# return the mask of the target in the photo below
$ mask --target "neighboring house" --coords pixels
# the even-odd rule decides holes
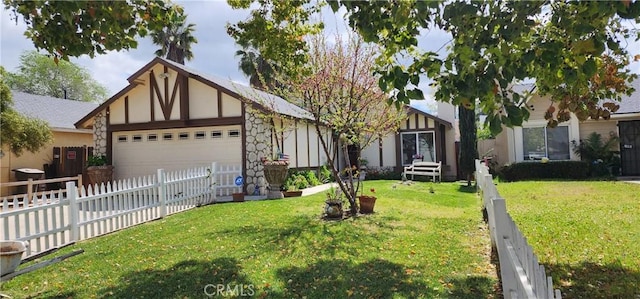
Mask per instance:
[[[389,135],[378,142],[371,145],[362,151],[362,157],[366,159],[370,168],[387,168],[399,172],[403,171],[403,166],[411,165],[413,154],[420,154],[424,157],[422,161],[442,162],[444,180],[455,180],[457,168],[455,144],[455,131],[451,121],[445,119],[453,120],[454,111],[453,106],[447,103],[438,103],[438,117],[412,107],[407,106],[407,120],[402,123],[397,133]]]
[[[610,120],[589,120],[581,122],[573,115],[569,121],[561,123],[555,128],[547,128],[544,113],[551,103],[549,99],[534,95],[528,104],[532,108],[529,120],[520,127],[506,128],[496,138],[490,154],[500,166],[507,163],[541,159],[543,157],[547,157],[551,160],[580,160],[573,152],[572,141],[579,142],[593,132],[597,132],[605,139],[612,135],[620,136],[620,147],[622,175],[635,176],[640,174],[640,80],[635,80],[632,84],[636,91],[630,96],[624,96],[619,104],[621,108],[610,116]]]
[[[51,163],[53,159],[53,147],[93,145],[93,139],[92,130],[78,129],[73,124],[98,106],[98,104],[57,98],[31,94],[16,91],[12,91],[12,95],[14,104],[14,109],[21,114],[48,122],[53,134],[53,142],[49,144],[36,153],[24,151],[21,156],[16,156],[9,151],[7,147],[3,149],[4,156],[0,160],[0,183],[15,181],[15,177],[13,169],[22,168],[31,168],[43,170],[43,165]],[[10,194],[9,188],[3,188],[0,195],[4,196]]]
[[[245,191],[251,195],[259,187],[264,187],[261,157],[271,157],[279,150],[288,155],[291,168],[315,168],[326,163],[327,159],[320,147],[319,139],[308,112],[280,98],[229,80],[201,73],[163,58],[155,58],[128,78],[129,85],[78,121],[75,127],[94,130],[95,154],[105,154],[114,167],[114,179],[133,178],[155,174],[157,169],[177,170],[195,166],[205,166],[214,161],[221,165],[236,165],[242,167]],[[264,115],[275,115],[274,127]]]

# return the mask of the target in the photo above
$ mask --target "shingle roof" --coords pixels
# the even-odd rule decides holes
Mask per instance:
[[[175,67],[183,70],[191,74],[214,83],[220,86],[236,93],[241,96],[253,101],[263,106],[264,107],[280,114],[286,115],[302,119],[313,119],[313,115],[300,107],[285,100],[280,97],[262,91],[245,85],[241,83],[236,82],[213,75],[203,73],[172,61],[162,58],[158,58]]]
[[[12,91],[14,105],[14,109],[19,113],[46,121],[52,129],[67,129],[76,130],[74,123],[82,118],[88,113],[98,107],[97,103],[84,102],[32,94],[16,91]]]
[[[629,96],[625,95],[621,97],[621,102],[619,103],[620,107],[615,113],[616,114],[640,113],[640,79],[637,79],[632,82],[632,87],[636,90]]]

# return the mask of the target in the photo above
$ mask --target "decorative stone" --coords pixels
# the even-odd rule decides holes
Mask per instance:
[[[101,147],[105,147],[106,145],[106,140],[102,139],[99,141],[99,146]]]
[[[251,178],[252,180],[254,175],[255,175],[255,171],[251,169],[247,169],[247,176]]]

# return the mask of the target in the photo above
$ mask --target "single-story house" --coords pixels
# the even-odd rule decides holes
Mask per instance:
[[[560,123],[555,129],[546,127],[547,122],[544,118],[544,114],[550,103],[549,99],[534,95],[527,104],[532,108],[529,120],[520,127],[507,128],[494,139],[494,145],[487,147],[500,166],[508,163],[540,159],[545,156],[551,160],[579,160],[579,157],[574,154],[572,142],[580,142],[593,132],[597,132],[605,139],[612,135],[619,136],[620,140],[619,148],[621,160],[622,175],[629,176],[635,176],[640,175],[640,79],[632,82],[635,92],[630,96],[624,96],[619,104],[620,108],[612,114],[609,120],[593,120],[579,121],[573,114],[569,121]],[[528,87],[533,88],[533,84]]]
[[[5,183],[15,181],[15,173],[11,170],[21,168],[31,168],[43,170],[43,165],[52,163],[53,158],[53,147],[80,147],[93,145],[93,131],[75,127],[73,124],[99,105],[96,103],[84,102],[31,94],[12,90],[14,109],[21,114],[46,121],[53,132],[53,142],[49,144],[34,154],[25,150],[19,157],[15,155],[6,148],[2,149],[3,154],[0,160],[0,183]],[[10,188],[2,188],[1,197],[11,194]]]
[[[114,179],[133,178],[155,174],[157,169],[172,171],[198,166],[205,166],[214,161],[223,166],[241,166],[245,192],[253,194],[257,187],[264,187],[262,157],[271,157],[279,151],[289,156],[290,168],[316,168],[326,163],[327,159],[320,147],[319,137],[313,124],[307,121],[312,118],[307,111],[278,97],[227,79],[202,73],[172,61],[156,57],[127,79],[130,84],[75,123],[76,127],[94,131],[95,154],[103,154],[114,167]]]

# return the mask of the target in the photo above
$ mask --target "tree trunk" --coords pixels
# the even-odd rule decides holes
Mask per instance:
[[[462,173],[467,179],[467,186],[471,186],[471,183],[475,169],[475,161],[478,157],[477,144],[475,111],[473,109],[467,109],[462,106],[459,106],[459,121],[460,137],[459,166]]]

